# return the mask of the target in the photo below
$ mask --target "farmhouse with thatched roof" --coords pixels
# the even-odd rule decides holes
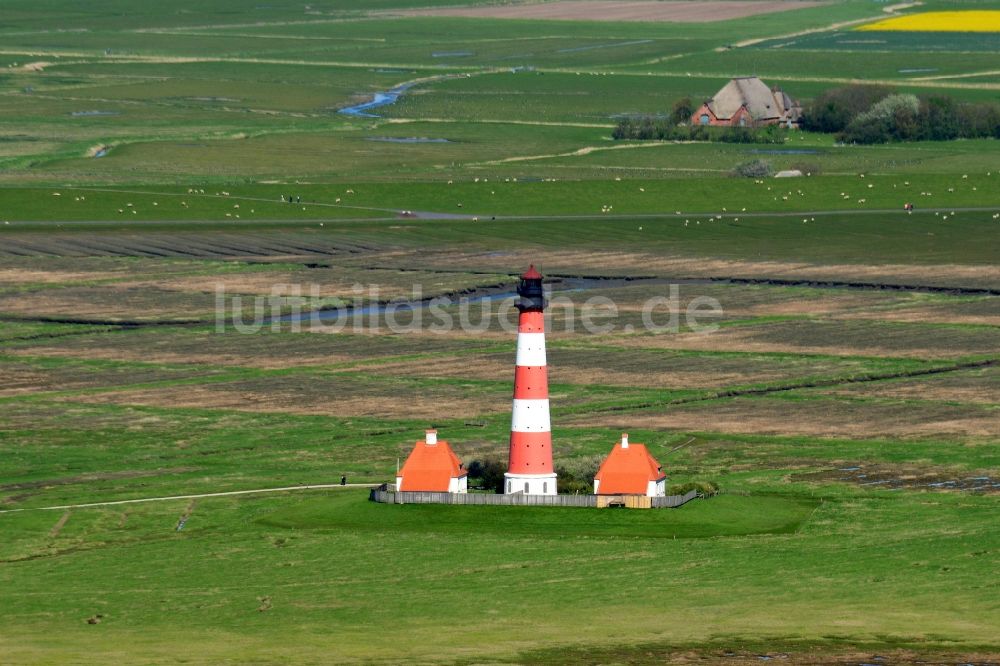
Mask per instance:
[[[801,110],[799,103],[777,87],[770,89],[759,77],[732,78],[715,96],[701,105],[690,118],[693,125],[756,127],[777,124],[790,128],[798,126]]]

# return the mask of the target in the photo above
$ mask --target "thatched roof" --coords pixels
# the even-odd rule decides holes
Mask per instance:
[[[746,106],[754,120],[760,120],[791,117],[796,120],[798,113],[797,103],[781,90],[771,90],[759,77],[743,77],[731,79],[707,104],[718,119],[727,119],[733,117],[742,106]]]

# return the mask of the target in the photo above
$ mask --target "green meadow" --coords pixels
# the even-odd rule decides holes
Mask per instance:
[[[0,626],[0,662],[7,664],[728,664],[993,663],[999,660],[1000,336],[1000,163],[995,139],[844,146],[828,135],[793,132],[780,144],[614,141],[611,132],[623,116],[667,116],[682,96],[700,103],[734,76],[756,75],[803,101],[851,81],[976,102],[997,102],[996,34],[854,32],[854,27],[891,13],[968,8],[940,0],[904,8],[860,0],[708,21],[537,20],[409,15],[409,9],[496,8],[479,0],[145,3],[10,0],[0,16]],[[387,483],[425,428],[435,427],[464,463],[507,459],[515,343],[509,293],[532,262],[552,289],[547,344],[554,458],[562,478],[585,486],[622,432],[650,447],[674,492],[689,483],[720,489],[676,509],[650,510],[375,504],[367,487]],[[738,178],[733,169],[753,159],[806,174],[795,178]],[[402,86],[398,100],[354,115],[340,111]],[[394,310],[393,304],[432,299],[435,305]]]

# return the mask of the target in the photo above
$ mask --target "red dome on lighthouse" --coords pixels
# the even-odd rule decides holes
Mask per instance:
[[[533,264],[531,264],[526,272],[521,275],[521,278],[527,280],[533,280],[542,279],[543,277],[535,268]]]

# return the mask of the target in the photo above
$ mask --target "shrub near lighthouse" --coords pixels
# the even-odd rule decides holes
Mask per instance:
[[[517,304],[519,315],[516,362],[508,470],[505,476],[505,492],[532,495],[556,495],[556,475],[553,470],[544,328],[544,314],[545,302],[542,285],[543,276],[532,266],[521,277],[517,292],[520,298]]]

